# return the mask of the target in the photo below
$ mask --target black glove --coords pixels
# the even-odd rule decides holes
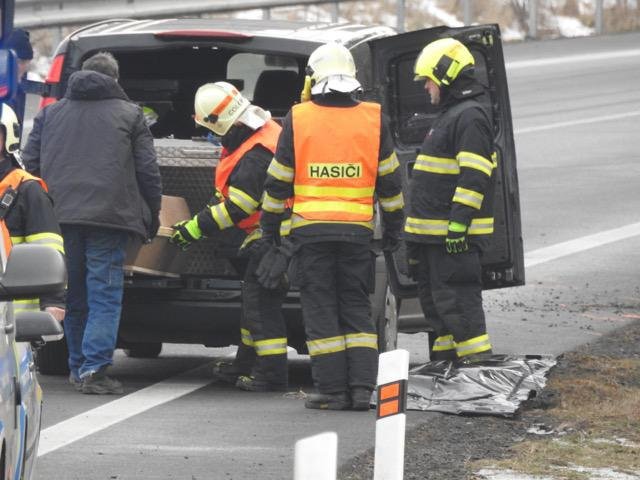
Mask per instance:
[[[151,221],[147,232],[148,238],[150,242],[157,234],[160,227],[160,223],[159,214],[157,211],[156,213],[152,213],[151,217]]]
[[[408,270],[408,275],[412,280],[417,281],[420,267],[420,248],[421,244],[414,242],[406,242],[407,247],[406,252],[406,258]]]
[[[266,289],[273,290],[280,288],[288,288],[287,272],[289,261],[295,251],[292,243],[284,240],[281,246],[273,246],[266,252],[256,270],[256,277],[259,283]]]
[[[399,232],[394,231],[390,232],[385,231],[383,234],[381,248],[383,252],[387,252],[392,253],[396,251],[400,246],[400,237]]]
[[[468,250],[467,233],[467,226],[456,222],[450,222],[446,239],[445,241],[446,251],[450,254],[462,253]]]

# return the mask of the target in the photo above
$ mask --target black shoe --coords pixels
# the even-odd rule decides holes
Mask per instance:
[[[74,387],[76,391],[81,392],[83,383],[81,379],[77,378],[73,373],[69,373],[69,383]]]
[[[227,362],[221,361],[214,364],[212,372],[214,379],[227,383],[235,385],[239,377],[243,375],[250,375],[250,369],[246,369],[238,367],[233,362]]]
[[[287,384],[276,384],[256,379],[255,377],[251,376],[239,376],[236,381],[235,386],[243,390],[257,392],[271,392],[273,391],[278,392],[283,391],[287,391],[288,387]]]
[[[352,402],[351,409],[358,411],[366,411],[370,409],[371,397],[372,392],[370,389],[363,387],[353,387],[350,393]]]
[[[124,394],[122,383],[110,377],[105,374],[106,367],[102,367],[96,372],[94,372],[82,379],[81,393],[86,394],[96,394],[100,395],[105,394]]]
[[[329,394],[315,393],[308,395],[305,402],[305,407],[309,409],[340,410],[348,410],[351,406],[351,401],[348,394],[345,391],[340,393],[333,393]]]

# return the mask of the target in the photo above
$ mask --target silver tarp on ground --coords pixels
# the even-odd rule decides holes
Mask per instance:
[[[411,369],[409,373],[407,404],[407,410],[434,411],[457,414],[511,416],[516,413],[522,402],[537,395],[545,386],[549,370],[557,363],[552,356],[516,355],[493,355],[485,359],[472,363],[444,361],[434,361]]]

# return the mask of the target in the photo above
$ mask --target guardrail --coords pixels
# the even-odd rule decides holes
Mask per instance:
[[[182,0],[178,3],[174,0],[16,0],[15,26],[29,29],[36,28],[57,27],[86,24],[112,18],[167,18],[179,16],[197,15],[209,13],[218,13],[254,9],[266,9],[289,6],[320,4],[333,4],[336,20],[338,15],[338,3],[355,0],[202,0]]]

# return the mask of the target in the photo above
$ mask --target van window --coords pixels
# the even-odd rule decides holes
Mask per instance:
[[[304,77],[301,73],[300,63],[296,58],[278,55],[247,53],[238,53],[230,58],[227,65],[227,77],[231,79],[237,78],[244,80],[244,87],[242,93],[255,104],[271,112],[273,116],[278,117],[284,116],[299,97]]]

